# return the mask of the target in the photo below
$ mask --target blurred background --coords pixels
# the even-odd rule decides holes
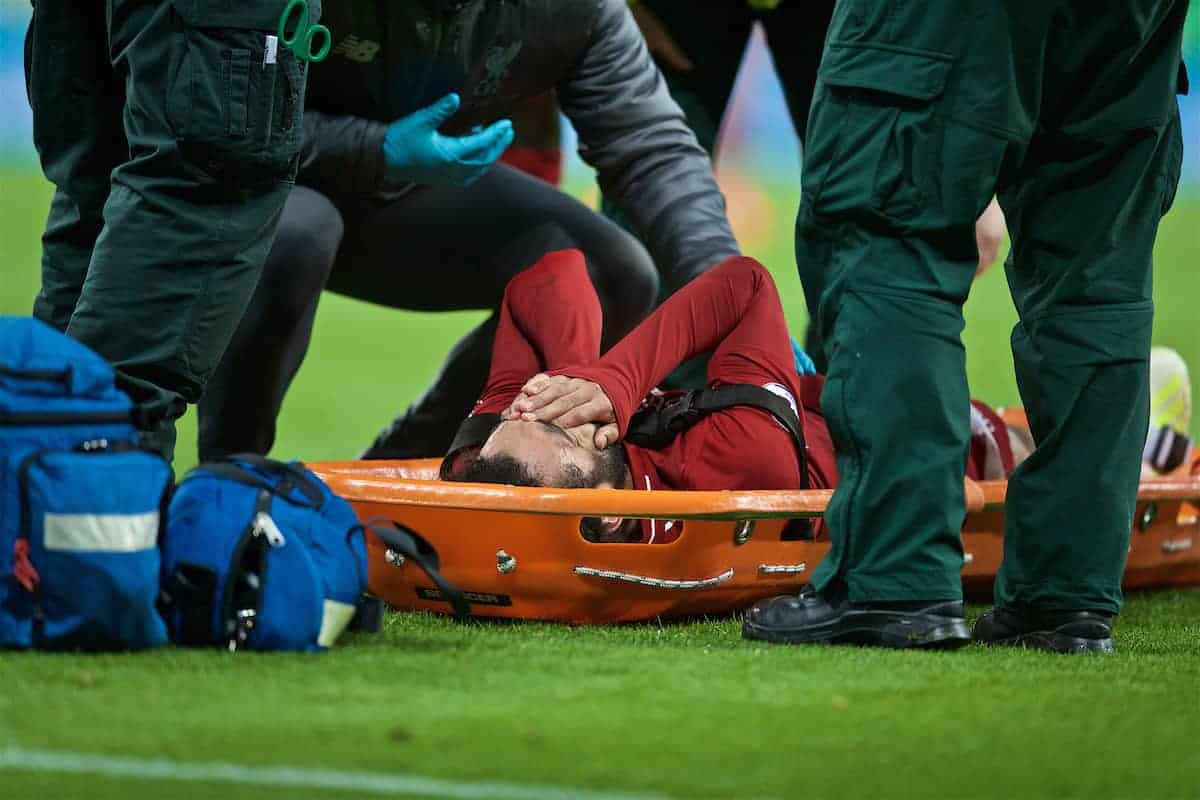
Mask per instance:
[[[447,349],[484,314],[468,312],[417,314],[375,307],[327,294],[322,300],[311,350],[284,407],[274,456],[314,460],[352,457],[426,385]],[[743,252],[762,260],[775,274],[794,333],[801,334],[806,316],[795,268],[792,238],[800,185],[801,151],[761,35],[757,30],[747,49],[730,113],[723,125],[718,175]],[[29,0],[0,0],[0,258],[0,314],[29,314],[38,283],[39,239],[50,197],[31,144],[31,121],[24,88],[23,39],[29,16]],[[1185,139],[1183,182],[1174,209],[1163,222],[1156,254],[1155,298],[1158,304],[1154,342],[1178,349],[1193,367],[1193,392],[1200,398],[1200,125],[1200,87],[1181,99]],[[1008,334],[1015,319],[1000,265],[977,282],[967,309],[968,366],[973,394],[998,405],[1019,404],[1008,347]],[[599,199],[591,170],[573,155],[566,166],[565,188],[594,207]],[[1185,35],[1185,55],[1195,88],[1200,86],[1200,10],[1194,2]],[[194,464],[194,428],[189,415],[180,432],[177,467]],[[565,122],[565,150],[574,153],[574,138]],[[397,270],[431,266],[397,262]]]

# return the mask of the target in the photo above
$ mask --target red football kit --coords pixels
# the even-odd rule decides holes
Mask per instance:
[[[834,488],[837,478],[834,450],[819,403],[824,377],[798,375],[778,291],[768,271],[753,259],[732,256],[683,287],[607,353],[600,357],[601,309],[580,251],[551,252],[509,282],[502,304],[488,383],[474,413],[499,413],[509,406],[528,379],[539,372],[585,379],[599,384],[612,403],[621,437],[626,433],[630,418],[656,386],[682,362],[708,352],[707,386],[742,383],[764,387],[786,400],[797,412],[807,446],[807,475],[809,488]],[[766,411],[750,406],[736,406],[705,416],[662,449],[652,450],[623,442],[636,490],[713,490],[800,489],[800,462],[790,433]],[[678,522],[645,520],[641,541],[663,543],[677,539],[683,527]],[[1003,425],[991,409],[979,408],[980,429],[1003,433]],[[1008,452],[1008,471],[1012,461],[1006,435],[995,435],[995,446],[983,445],[979,453]],[[982,478],[983,460],[971,468]],[[973,439],[971,462],[978,461]]]

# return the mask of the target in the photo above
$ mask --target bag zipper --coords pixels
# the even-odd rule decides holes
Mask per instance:
[[[223,634],[226,638],[228,650],[234,652],[246,643],[255,627],[263,590],[265,586],[267,567],[266,550],[286,545],[286,539],[269,513],[273,495],[269,490],[261,489],[257,499],[254,513],[231,557],[222,606]],[[255,596],[253,607],[235,608],[235,593],[241,580]],[[252,546],[259,547],[258,559],[261,565],[258,572],[248,571],[243,566],[247,549]]]
[[[14,556],[18,556],[18,547],[23,552],[25,563],[36,576],[36,569],[29,558],[30,542],[31,515],[29,497],[29,471],[33,463],[50,450],[42,449],[27,454],[20,463],[18,469],[18,482],[19,524],[14,550]],[[24,587],[31,593],[33,609],[32,618],[31,645],[36,647],[41,640],[44,623],[44,611],[42,607],[39,579]],[[14,563],[14,576],[18,564]]]
[[[253,519],[252,524],[252,533],[257,536],[261,535],[265,537],[270,547],[278,547],[286,544],[286,539],[271,516],[266,511],[258,511]]]
[[[29,540],[24,537],[17,537],[14,543],[13,552],[14,561],[13,574],[18,583],[28,592],[35,593],[40,581],[40,576],[30,560],[29,555]]]

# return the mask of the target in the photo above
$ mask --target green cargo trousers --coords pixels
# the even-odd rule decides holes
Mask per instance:
[[[34,139],[45,175],[56,186],[43,239],[42,286],[34,305],[34,315],[95,349],[116,367],[119,384],[155,424],[164,452],[173,453],[175,421],[201,394],[253,292],[297,164],[306,68],[282,43],[272,42],[286,0],[108,0],[102,3],[37,0],[26,43],[26,76],[34,123]],[[309,0],[311,25],[320,8],[319,0]]]
[[[997,605],[1119,612],[1120,588],[1148,422],[1148,364],[1152,322],[1151,255],[1159,221],[1174,199],[1182,155],[1176,93],[1186,0],[1114,0],[1100,13],[1092,5],[1064,0],[839,0],[828,36],[809,122],[801,209],[797,224],[797,259],[810,308],[816,308],[830,363],[822,403],[837,452],[840,481],[826,515],[833,548],[813,577],[819,591],[847,590],[851,602],[961,599],[963,480],[969,442],[969,403],[961,329],[977,256],[972,225],[995,192],[1006,214],[1013,245],[1006,272],[1020,320],[1012,333],[1012,356],[1038,451],[1011,475],[1006,509],[1005,552],[994,595]]]

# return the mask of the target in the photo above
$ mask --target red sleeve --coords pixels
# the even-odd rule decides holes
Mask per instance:
[[[512,145],[501,156],[501,161],[527,174],[540,179],[556,187],[560,186],[562,175],[562,151],[558,148],[547,148]]]
[[[507,408],[527,380],[539,372],[571,363],[591,363],[599,354],[602,319],[600,304],[587,272],[584,256],[577,249],[547,253],[535,265],[512,278],[505,290],[492,355],[491,368],[484,392],[472,413],[497,413]]]
[[[730,257],[678,290],[634,330],[593,365],[583,363],[553,372],[598,382],[612,402],[621,434],[625,434],[630,416],[637,410],[643,398],[682,362],[700,353],[713,352],[708,375],[710,381],[733,382],[760,382],[779,381],[788,384],[795,373],[785,321],[775,285],[767,270],[752,258]]]

